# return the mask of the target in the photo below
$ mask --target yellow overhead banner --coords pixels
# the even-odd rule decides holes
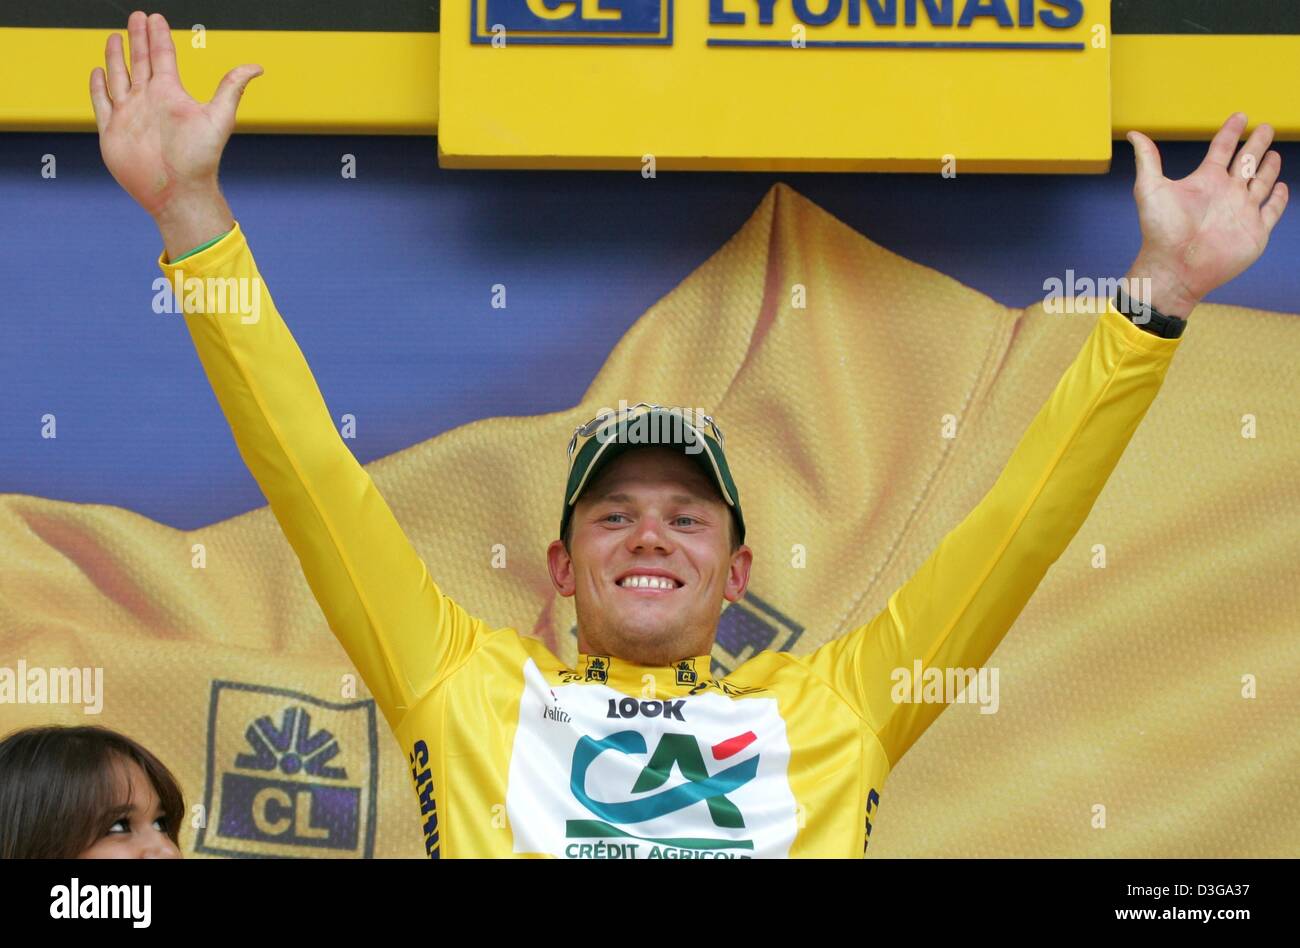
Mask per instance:
[[[1111,153],[1110,4],[1105,0],[443,0],[439,89],[439,155],[446,167],[637,169],[832,170],[1071,172],[1106,170]]]
[[[1082,54],[1088,49],[1110,58],[1111,139],[1137,128],[1159,139],[1207,139],[1238,109],[1273,125],[1281,142],[1300,139],[1300,4],[1287,0],[1092,0],[1074,5],[1022,0],[678,0],[671,4],[640,0],[509,0],[390,0],[378,6],[340,0],[283,0],[272,7],[257,0],[178,0],[169,8],[182,76],[191,92],[205,100],[231,65],[256,61],[267,70],[240,107],[240,132],[436,134],[441,81],[454,82],[464,117],[460,123],[480,144],[453,146],[448,162],[533,162],[515,142],[517,125],[500,123],[479,98],[506,79],[442,69],[441,50],[495,50],[541,64],[518,93],[540,102],[533,83],[552,79],[532,126],[555,136],[554,122],[577,113],[571,99],[604,79],[610,50],[620,49],[643,66],[652,98],[664,87],[663,65],[684,42],[683,29],[721,58],[722,84],[697,85],[698,75],[672,84],[691,93],[675,103],[671,120],[730,128],[740,107],[772,126],[768,139],[795,141],[810,120],[828,111],[842,123],[862,124],[862,114],[901,113],[908,128],[927,121],[938,139],[958,120],[1005,151],[997,129],[1020,134],[1021,170],[1048,151],[1052,162],[1074,141],[1091,150],[1071,155],[1085,172],[1106,170],[1092,163],[1091,109],[1076,111],[1081,90],[1099,94],[1108,71]],[[0,83],[0,129],[8,131],[95,131],[86,82],[91,67],[102,64],[105,36],[124,27],[123,13],[90,0],[65,0],[59,4],[0,5],[0,59],[14,80]],[[740,84],[748,74],[726,72],[756,55],[804,51],[816,59],[774,62],[788,73],[801,64],[812,77],[773,101]],[[587,71],[561,90],[549,74],[556,54]],[[609,91],[593,122],[633,122]],[[696,153],[704,167],[778,167],[769,154],[758,164]],[[185,13],[184,4],[201,6],[206,29]],[[887,86],[860,72],[865,65],[882,70]],[[974,150],[966,137],[943,155]],[[532,147],[538,167],[555,156]],[[874,167],[906,170],[907,161],[885,162]],[[935,158],[925,152],[920,167],[933,171]],[[1086,76],[1058,78],[1068,65]],[[474,71],[493,61],[469,59]],[[997,63],[1009,55],[1011,72]]]

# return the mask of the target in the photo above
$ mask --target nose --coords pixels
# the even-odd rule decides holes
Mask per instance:
[[[637,529],[629,532],[628,547],[632,553],[644,552],[648,550],[654,550],[668,553],[673,549],[671,538],[662,520],[653,514],[647,514],[638,522]]]
[[[183,857],[179,849],[165,833],[154,831],[153,835],[142,845],[138,853],[138,858],[151,859],[179,859]]]

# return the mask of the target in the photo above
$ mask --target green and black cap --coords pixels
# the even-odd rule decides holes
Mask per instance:
[[[695,460],[718,488],[721,497],[730,508],[736,525],[738,541],[744,543],[745,528],[738,492],[724,453],[725,439],[711,416],[693,410],[640,403],[629,408],[604,412],[576,429],[568,447],[570,466],[559,536],[564,536],[576,502],[588,485],[594,483],[603,468],[626,451],[643,446],[675,447]]]

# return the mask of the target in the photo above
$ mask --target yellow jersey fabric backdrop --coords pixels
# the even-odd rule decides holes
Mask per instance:
[[[881,248],[784,184],[775,185],[732,239],[642,315],[614,349],[579,405],[549,415],[481,419],[367,465],[442,590],[483,621],[539,636],[567,663],[577,655],[572,602],[553,593],[542,554],[555,529],[565,471],[564,445],[576,424],[624,399],[708,407],[723,423],[756,557],[750,593],[725,619],[713,660],[727,670],[763,646],[806,652],[870,619],[982,496],[1091,330],[1096,314],[1011,310],[950,278]],[[1300,556],[1300,381],[1289,353],[1300,352],[1300,322],[1292,315],[1208,303],[1197,310],[1160,393],[1077,537],[1048,574],[992,660],[1001,682],[998,713],[952,705],[892,773],[873,829],[871,856],[1285,856],[1300,850],[1300,810],[1293,779],[1300,762],[1300,586],[1294,580]],[[185,854],[281,855],[310,846],[322,856],[424,856],[405,759],[326,624],[270,511],[265,508],[193,531],[175,530],[121,508],[0,495],[0,655],[23,657],[8,682],[32,703],[48,668],[103,668],[101,715],[70,705],[4,703],[2,730],[40,723],[100,723],[137,737],[177,772],[193,817],[181,832]],[[211,803],[216,785],[246,805],[258,800],[257,838],[232,846]],[[270,754],[300,762],[268,776],[258,762]],[[358,816],[325,825],[311,814],[333,809]],[[272,275],[276,248],[259,248]]]

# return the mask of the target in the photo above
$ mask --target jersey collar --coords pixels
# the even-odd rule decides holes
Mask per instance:
[[[626,693],[637,694],[645,692],[653,680],[654,695],[683,695],[712,678],[710,670],[711,656],[706,655],[690,657],[662,666],[641,665],[608,656],[580,653],[575,670],[584,682],[601,683]]]

